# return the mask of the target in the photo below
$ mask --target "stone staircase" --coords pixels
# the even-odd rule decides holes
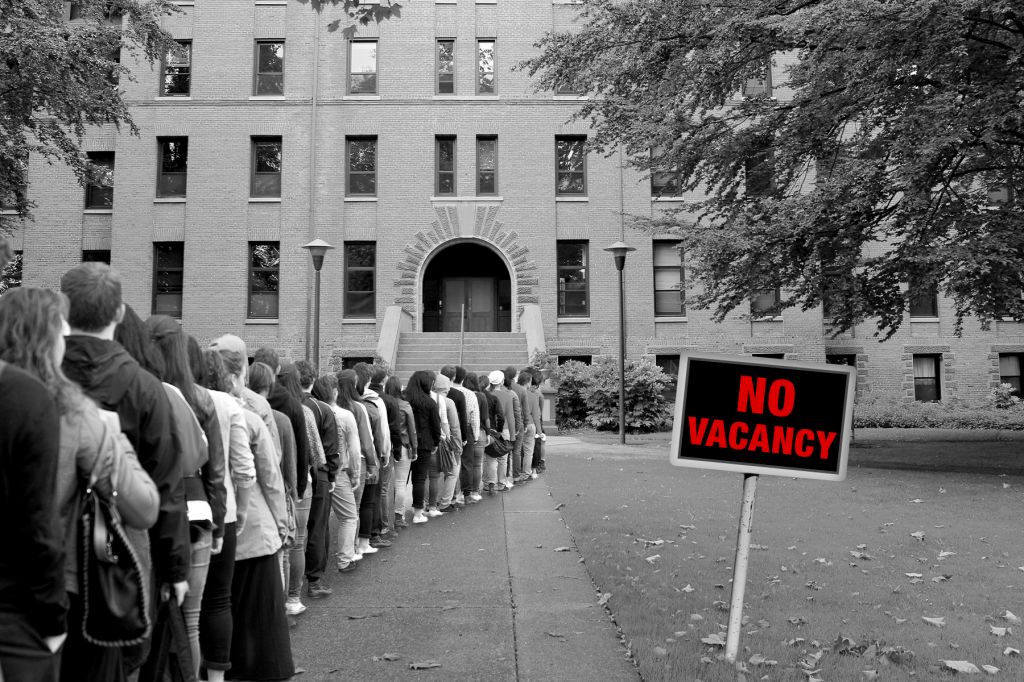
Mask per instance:
[[[437,371],[444,365],[461,365],[471,372],[484,373],[510,366],[521,368],[528,363],[526,335],[521,333],[495,332],[466,332],[464,349],[460,363],[460,333],[409,333],[405,332],[400,335],[394,371],[404,386],[413,372],[420,369]]]

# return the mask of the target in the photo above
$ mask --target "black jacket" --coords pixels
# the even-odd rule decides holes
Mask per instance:
[[[296,490],[298,499],[302,499],[308,480],[306,473],[311,467],[310,446],[307,436],[305,418],[301,403],[296,399],[283,387],[276,381],[267,398],[271,408],[282,413],[289,419],[294,433],[296,445]]]
[[[327,475],[330,482],[334,482],[336,474],[340,467],[339,442],[337,424],[332,409],[326,404],[317,400],[307,393],[303,399],[302,403],[310,408],[313,412],[325,454]],[[305,424],[301,433],[305,433]]]
[[[463,443],[474,441],[476,435],[472,433],[472,427],[469,420],[468,415],[465,395],[458,389],[453,388],[446,393],[448,398],[452,399],[457,411],[460,423],[461,439]]]
[[[160,510],[156,524],[149,530],[154,574],[159,583],[173,583],[187,580],[190,563],[190,540],[180,457],[174,446],[170,406],[161,382],[146,371],[116,342],[87,336],[71,335],[66,338],[67,347],[62,368],[68,377],[80,385],[85,393],[106,409],[114,411],[119,415],[122,430],[134,447],[140,462],[155,483],[160,495]]]
[[[383,387],[379,384],[372,384],[368,387],[377,393],[384,403],[387,413],[388,428],[392,445],[392,454],[397,460],[402,444],[402,422],[403,418],[400,405],[394,397],[385,393]]]

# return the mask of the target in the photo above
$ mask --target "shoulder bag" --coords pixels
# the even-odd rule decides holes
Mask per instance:
[[[487,430],[491,442],[485,447],[485,453],[489,456],[495,458],[499,458],[509,454],[511,450],[511,446],[508,441],[504,440],[500,432],[492,428]]]

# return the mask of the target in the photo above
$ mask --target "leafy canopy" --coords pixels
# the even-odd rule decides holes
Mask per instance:
[[[0,201],[16,210],[19,218],[29,218],[32,204],[26,196],[28,156],[36,153],[51,162],[60,161],[72,168],[81,182],[107,183],[104,168],[92,166],[80,147],[88,127],[108,124],[127,126],[134,135],[138,132],[117,82],[132,75],[121,62],[121,54],[134,55],[150,62],[161,59],[175,44],[160,25],[161,17],[177,10],[168,0],[84,0],[76,3],[76,20],[66,20],[65,3],[59,0],[0,0],[0,158]],[[10,226],[0,222],[0,232]]]
[[[990,319],[1007,315],[1024,320],[1024,226],[1021,211],[1024,81],[1024,3],[1005,0],[736,0],[720,3],[692,0],[583,0],[578,30],[547,35],[538,44],[540,55],[524,64],[542,90],[568,84],[590,95],[575,115],[594,125],[593,148],[609,153],[621,145],[635,169],[678,170],[684,192],[704,193],[705,199],[638,224],[653,230],[679,233],[692,266],[690,276],[700,285],[692,303],[713,310],[718,321],[761,290],[782,286],[781,308],[798,306],[805,310],[825,302],[827,319],[837,333],[871,317],[886,339],[901,326],[910,297],[905,282],[937,287],[953,301],[959,333],[965,316],[976,315],[986,327]],[[766,78],[768,60],[774,60],[775,89],[741,98],[744,84]]]
[[[304,4],[310,4],[313,10],[321,15],[327,6],[340,6],[348,18],[354,22],[342,29],[342,34],[345,39],[354,38],[359,26],[368,26],[371,22],[379,23],[392,18],[400,18],[402,6],[398,3],[391,0],[383,0],[379,2],[371,2],[356,0],[298,0]],[[331,21],[327,26],[330,33],[338,30],[342,22],[341,18]]]

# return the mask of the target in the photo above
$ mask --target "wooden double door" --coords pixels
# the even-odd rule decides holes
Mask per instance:
[[[494,277],[460,276],[456,277],[444,277],[434,282],[425,283],[424,331],[457,332],[462,329],[462,319],[465,315],[465,331],[476,332],[510,331],[510,313],[502,303],[505,298],[502,289],[508,288],[509,282]]]

